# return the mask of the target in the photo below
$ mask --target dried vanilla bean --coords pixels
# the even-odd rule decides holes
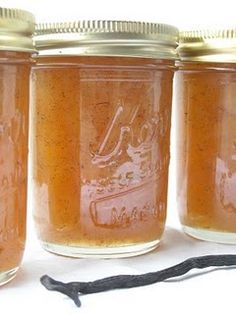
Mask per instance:
[[[203,269],[209,267],[236,266],[236,255],[231,254],[225,255],[209,255],[190,258],[178,264],[168,268],[154,272],[138,275],[123,275],[113,276],[89,282],[75,282],[65,283],[57,281],[46,275],[42,276],[40,280],[43,285],[49,290],[61,292],[71,298],[78,307],[80,307],[81,303],[78,295],[96,293],[116,289],[130,288],[143,286],[167,280],[168,279],[181,276],[193,269]]]

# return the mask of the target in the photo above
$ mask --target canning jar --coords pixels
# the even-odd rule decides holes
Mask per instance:
[[[175,91],[174,95],[176,102],[177,128],[177,192],[178,206],[181,222],[186,233],[200,239],[225,243],[236,243],[236,117],[236,29],[213,31],[195,31],[183,32],[180,36],[179,52],[181,61],[177,63],[178,69],[175,79]]]
[[[27,183],[27,164],[28,142],[28,118],[29,96],[29,81],[30,69],[32,61],[31,56],[33,49],[32,35],[34,31],[34,18],[30,13],[20,10],[14,9],[0,8],[0,116],[0,285],[5,283],[14,277],[21,262],[25,244]]]
[[[172,93],[172,80],[174,69],[175,50],[178,32],[176,28],[167,25],[136,22],[102,21],[83,21],[71,23],[46,24],[37,26],[35,41],[39,54],[32,72],[32,116],[32,169],[34,217],[39,238],[44,248],[54,253],[71,256],[86,256],[115,257],[137,255],[153,249],[158,245],[164,229],[166,214],[167,183],[169,159],[169,141]]]

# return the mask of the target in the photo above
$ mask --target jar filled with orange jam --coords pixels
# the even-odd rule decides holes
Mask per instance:
[[[186,233],[199,239],[224,243],[236,243],[236,29],[229,30],[184,32],[180,35],[179,55],[181,60],[177,63],[178,69],[175,79],[175,91],[177,123],[177,175],[178,179],[177,188],[178,206],[181,222]]]
[[[32,159],[33,202],[34,216],[39,239],[46,250],[59,254],[78,257],[117,257],[137,255],[152,250],[158,245],[164,229],[166,214],[168,169],[169,161],[169,143],[172,91],[172,81],[174,69],[175,50],[178,32],[176,28],[167,25],[136,22],[102,21],[84,21],[80,22],[38,25],[35,41],[39,54],[36,65],[33,69],[31,94],[32,98],[32,141],[31,145]]]
[[[0,8],[0,285],[4,284],[14,277],[20,265],[25,245],[27,178],[28,131],[29,84],[30,67],[32,62],[31,55],[33,51],[33,46],[32,35],[34,31],[34,18],[30,13],[20,10],[14,9]]]

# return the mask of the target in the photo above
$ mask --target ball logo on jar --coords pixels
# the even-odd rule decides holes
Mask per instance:
[[[19,158],[15,161],[7,156],[15,156],[14,151],[15,152],[20,139],[25,134],[25,122],[20,112],[17,112],[14,116],[10,118],[8,117],[4,119],[0,120],[0,149],[2,153],[0,156],[0,165],[1,169],[0,174],[0,197],[6,197],[6,193],[10,195],[20,182],[26,178],[22,178],[22,166],[21,161]]]
[[[231,141],[225,142],[225,150],[226,152],[223,158],[217,158],[216,163],[216,174],[217,194],[222,208],[226,211],[230,213],[236,213],[236,196],[235,192],[236,176],[236,142],[231,143]]]
[[[153,112],[150,105],[148,114],[143,115],[144,109],[149,106],[140,105],[133,106],[133,110],[128,114],[125,111],[125,104],[120,102],[111,121],[107,127],[101,140],[97,145],[96,151],[91,149],[91,163],[98,168],[103,169],[109,168],[112,175],[92,182],[90,186],[90,213],[94,225],[107,228],[124,227],[136,222],[144,222],[150,219],[160,219],[160,215],[164,215],[166,206],[157,196],[161,188],[157,184],[157,180],[166,169],[169,156],[160,158],[160,141],[165,135],[167,130],[164,126],[168,125],[169,111],[157,112]],[[111,143],[111,136],[113,144],[112,147],[108,152],[108,143]]]
[[[17,144],[18,140],[20,139],[20,135],[25,133],[25,122],[23,118],[21,113],[18,111],[13,117],[9,118],[9,117],[0,119],[0,143],[4,140],[9,141],[15,144]]]

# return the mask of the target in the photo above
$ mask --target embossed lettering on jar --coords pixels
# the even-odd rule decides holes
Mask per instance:
[[[60,254],[75,256],[125,256],[141,254],[156,247],[163,233],[166,214],[166,202],[169,155],[169,140],[172,86],[177,30],[171,26],[154,24],[115,22],[91,22],[67,25],[63,28],[39,26],[36,38],[39,55],[32,76],[32,101],[33,105],[32,120],[33,143],[32,147],[34,194],[34,215],[39,237],[44,248]],[[146,46],[146,36],[151,42],[150,51]],[[58,42],[53,41],[58,35],[58,31],[61,36]],[[158,44],[158,39],[162,34],[163,42]],[[98,40],[103,40],[103,45],[97,45]],[[137,46],[137,36],[140,42]]]
[[[0,285],[6,283],[14,277],[20,265],[24,250],[25,243],[26,215],[27,179],[28,128],[29,84],[30,67],[32,62],[31,55],[34,50],[33,48],[32,35],[34,31],[34,17],[29,13],[24,11],[4,8],[0,8],[0,29],[1,33],[0,42],[0,142]]]
[[[177,137],[178,206],[181,222],[186,233],[200,239],[225,243],[236,243],[236,199],[235,195],[236,183],[236,129],[235,124],[236,104],[235,100],[236,68],[236,48],[235,44],[236,34],[235,30],[221,30],[214,31],[185,32],[181,34],[179,51],[181,60],[178,64],[179,69],[176,74],[175,81],[175,92],[178,136]]]

